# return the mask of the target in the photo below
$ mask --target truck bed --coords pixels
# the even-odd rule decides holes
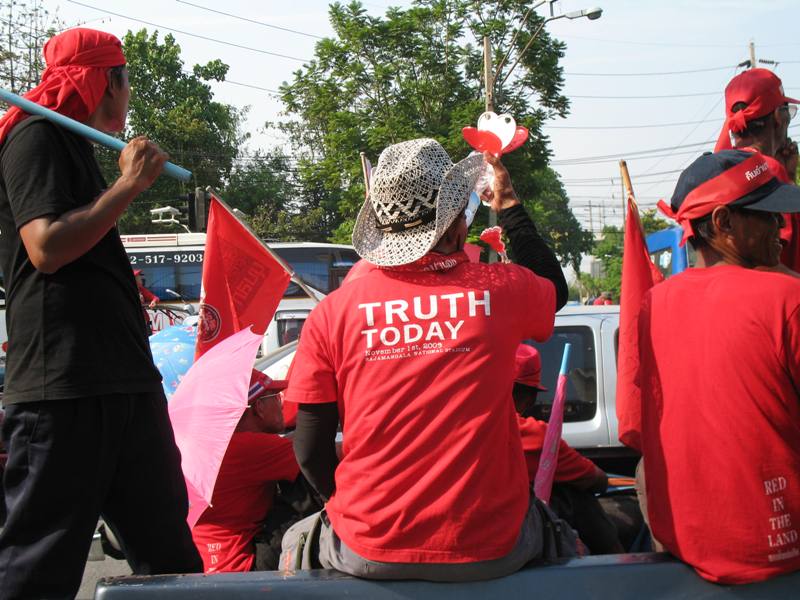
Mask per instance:
[[[231,573],[208,575],[189,575],[140,577],[134,576],[102,580],[97,584],[95,600],[134,600],[146,597],[174,600],[183,599],[199,600],[217,598],[232,600],[267,597],[277,599],[318,599],[327,598],[368,599],[451,598],[462,600],[490,598],[585,599],[601,600],[608,599],[679,599],[692,600],[788,598],[795,597],[800,589],[800,572],[759,583],[742,586],[715,585],[702,579],[689,567],[666,554],[641,553],[635,554],[599,556],[567,560],[544,566],[526,568],[510,576],[490,581],[467,583],[435,583],[419,581],[379,581],[359,579],[330,570],[298,571],[290,575],[274,572]]]

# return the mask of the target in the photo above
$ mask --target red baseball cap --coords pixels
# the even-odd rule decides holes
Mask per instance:
[[[777,108],[787,103],[800,104],[798,100],[785,96],[780,78],[768,69],[754,68],[745,71],[737,75],[730,81],[725,90],[725,99],[726,121],[720,134],[715,151],[731,148],[729,136],[729,131],[736,133],[743,131],[746,127],[747,122],[769,114]],[[747,107],[733,113],[733,106],[743,102]]]
[[[133,272],[134,276],[136,276],[142,274],[142,270],[140,269],[134,269]]]
[[[281,391],[288,387],[288,380],[274,380],[264,373],[257,370],[253,369],[251,376],[250,385],[248,393],[248,402],[251,402],[265,393],[269,391]]]
[[[542,391],[547,391],[547,389],[541,385],[541,360],[539,352],[533,347],[523,343],[518,346],[515,358],[516,368],[515,383],[526,385]]]

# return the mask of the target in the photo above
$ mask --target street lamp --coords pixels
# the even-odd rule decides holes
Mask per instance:
[[[548,22],[562,18],[567,18],[572,20],[584,17],[594,21],[602,16],[602,9],[598,7],[569,12],[554,16],[553,6],[557,0],[539,0],[536,4],[532,5],[523,16],[520,27],[514,34],[510,42],[508,51],[498,65],[497,69],[493,71],[491,63],[491,48],[488,36],[484,36],[484,72],[486,100],[486,112],[494,111],[494,89],[496,80],[513,49],[516,40],[523,26],[532,12],[541,5],[548,3],[550,10],[550,17],[544,19],[538,28],[533,34],[528,42],[518,55],[516,60],[500,83],[501,87],[505,83],[517,65]],[[489,212],[489,226],[495,226],[497,218],[495,212]],[[489,262],[496,262],[496,253],[492,249],[489,256]]]
[[[581,9],[583,10],[569,12],[562,15],[559,15],[571,19],[575,19],[585,17],[591,20],[595,20],[600,18],[602,14],[602,8],[598,7],[595,7],[590,9]],[[551,17],[551,21],[553,19],[560,17]]]
[[[602,14],[602,8],[597,7],[568,12],[557,15],[552,14],[553,3],[551,2],[550,6],[551,10],[551,16],[545,19],[531,37],[526,45],[519,54],[516,60],[500,83],[501,86],[505,83],[515,68],[537,37],[547,23],[554,20],[565,18],[572,20],[585,17],[590,20],[596,20],[600,18]],[[500,74],[500,70],[508,57],[508,53],[498,66],[495,78]],[[527,19],[527,17],[530,12],[530,9],[523,19],[523,24]],[[516,33],[512,40],[512,46],[516,37]],[[531,8],[541,5],[542,1],[540,3]],[[511,52],[511,48],[509,48],[509,53]]]

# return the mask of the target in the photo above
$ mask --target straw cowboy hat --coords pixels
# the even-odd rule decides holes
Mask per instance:
[[[396,266],[412,263],[428,253],[467,205],[470,194],[483,170],[483,155],[472,155],[454,165],[442,146],[433,139],[417,139],[389,146],[383,151],[373,172],[368,196],[358,215],[352,236],[353,245],[360,256],[369,262],[379,266]]]

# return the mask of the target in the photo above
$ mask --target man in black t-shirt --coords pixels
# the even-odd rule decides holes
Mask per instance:
[[[9,336],[5,382],[3,438],[10,452],[3,482],[8,516],[0,537],[0,598],[75,596],[99,515],[118,534],[133,572],[143,574],[203,571],[186,522],[188,501],[159,374],[153,364],[135,281],[115,223],[132,201],[158,178],[167,157],[155,144],[142,137],[132,140],[119,155],[120,177],[109,186],[102,177],[90,142],[44,119],[10,109],[0,120],[0,267],[5,275],[7,328]],[[75,28],[51,39],[44,48],[48,67],[39,86],[27,94],[29,99],[104,131],[121,131],[125,126],[130,91],[120,41],[107,33]]]

